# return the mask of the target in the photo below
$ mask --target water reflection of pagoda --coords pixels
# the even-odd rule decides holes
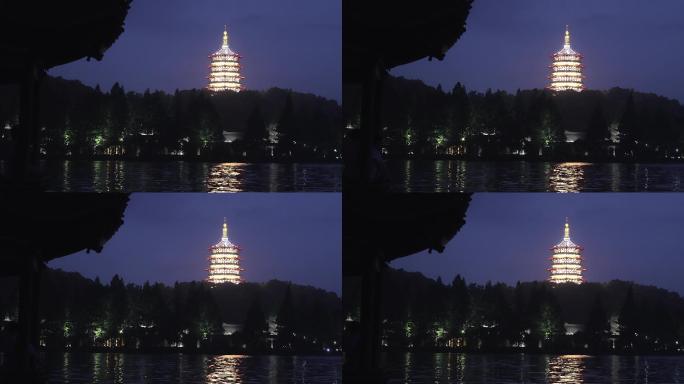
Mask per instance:
[[[230,242],[228,238],[228,230],[225,218],[224,221],[221,240],[210,248],[209,265],[207,282],[216,284],[221,283],[229,283],[238,284],[242,282],[240,275],[241,269],[239,263],[240,259],[239,257],[240,247]]]
[[[571,241],[569,224],[566,219],[564,236],[563,240],[552,248],[553,254],[551,258],[552,262],[552,266],[549,270],[551,273],[549,281],[553,283],[565,283],[570,282],[580,284],[584,281],[582,275],[583,270],[581,262],[583,260],[581,255],[583,248]]]
[[[209,83],[207,88],[211,91],[222,91],[229,90],[239,92],[242,88],[241,81],[243,78],[240,74],[240,62],[241,56],[230,49],[228,43],[228,35],[226,26],[223,33],[223,40],[221,48],[210,56],[211,62],[210,66]]]
[[[574,51],[570,45],[570,33],[566,25],[564,47],[553,55],[553,61],[551,66],[552,72],[550,79],[551,82],[548,88],[554,91],[562,91],[569,90],[580,91],[584,90],[582,68],[582,55]]]

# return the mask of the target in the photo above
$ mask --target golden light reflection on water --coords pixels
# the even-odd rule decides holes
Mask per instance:
[[[443,186],[444,180],[444,174],[443,176],[444,168],[444,162],[442,161],[435,161],[434,163],[435,185],[435,192],[444,192],[444,189],[445,190]]]
[[[62,370],[62,380],[66,382],[68,382],[69,378],[70,366],[70,354],[68,353],[64,353],[63,355]]]
[[[208,359],[207,366],[207,383],[225,383],[229,384],[236,383],[241,383],[244,378],[242,370],[244,364],[243,360],[250,357],[242,355],[223,355],[221,356],[213,356]]]
[[[242,163],[219,163],[211,166],[207,179],[207,192],[238,192],[244,190],[244,186],[241,177],[245,170],[246,164]]]
[[[406,353],[405,355],[404,368],[404,382],[409,382],[410,379],[412,374],[412,353]]]
[[[455,377],[451,378],[450,376],[450,380],[460,383],[464,382],[465,378],[466,358],[466,354],[464,353],[460,353],[456,355],[456,364],[455,362],[456,373]]]
[[[408,193],[412,192],[411,188],[413,184],[412,175],[412,160],[409,159],[404,162],[404,172],[405,176],[404,183],[404,188],[407,193]]]
[[[549,174],[549,191],[556,192],[580,192],[584,178],[584,168],[590,165],[589,163],[577,162],[567,162],[553,165]]]
[[[564,383],[584,383],[583,377],[585,369],[585,360],[591,357],[590,356],[582,355],[561,355],[547,358],[547,365],[546,374],[547,382],[551,384]]]

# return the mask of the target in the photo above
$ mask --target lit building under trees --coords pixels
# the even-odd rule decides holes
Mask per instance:
[[[552,72],[550,78],[549,90],[558,91],[572,90],[580,92],[584,89],[582,69],[582,55],[574,51],[570,45],[570,35],[567,25],[566,27],[564,45],[562,49],[553,55],[553,61],[551,66]]]
[[[585,270],[582,266],[582,257],[581,255],[583,248],[571,241],[570,236],[570,228],[566,218],[566,220],[563,240],[551,249],[553,253],[551,258],[552,262],[551,268],[549,269],[550,273],[549,281],[553,283],[565,283],[570,282],[580,284],[584,281],[581,273]]]
[[[229,283],[238,284],[242,282],[240,274],[241,270],[239,263],[240,259],[239,257],[240,247],[230,242],[228,238],[228,227],[224,218],[221,240],[210,248],[208,275],[207,282],[216,284],[221,283]]]
[[[222,91],[229,90],[237,92],[242,90],[241,80],[244,78],[240,75],[240,63],[241,56],[229,48],[227,28],[223,31],[223,39],[221,48],[217,51],[210,55],[211,62],[210,66],[209,83],[207,88],[211,91]]]

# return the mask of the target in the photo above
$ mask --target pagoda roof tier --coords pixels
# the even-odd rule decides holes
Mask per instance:
[[[565,237],[562,241],[554,246],[553,249],[566,248],[581,248],[581,247],[573,242],[572,241],[571,239],[565,239]]]
[[[556,56],[565,55],[570,56],[581,56],[580,54],[575,51],[568,45],[566,46],[565,46],[560,50],[553,55]]]
[[[227,238],[222,238],[220,241],[211,247],[212,250],[219,248],[231,248],[237,250],[239,250],[239,246],[238,246],[234,244]]]
[[[581,249],[581,247],[573,242],[570,238],[570,229],[569,224],[567,219],[566,217],[566,221],[564,231],[564,238],[556,245],[551,249],[555,249],[553,250],[564,248],[570,248]]]

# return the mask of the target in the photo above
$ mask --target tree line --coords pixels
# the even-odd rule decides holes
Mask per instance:
[[[85,278],[79,274],[47,269],[42,275],[40,295],[40,344],[47,349],[92,349],[161,350],[176,349],[187,351],[254,353],[321,353],[338,351],[340,347],[341,327],[341,300],[337,295],[313,287],[297,285],[275,280],[261,284],[253,283],[212,285],[202,282],[175,283],[172,287],[159,283],[127,284],[116,274],[108,284]],[[4,319],[0,340],[4,338],[7,343],[16,329],[18,294],[16,278],[0,279],[0,320]]]
[[[678,294],[650,286],[643,286],[618,280],[605,283],[594,283],[553,285],[547,282],[534,282],[518,283],[512,287],[501,283],[469,284],[458,274],[450,284],[427,278],[421,274],[388,269],[382,285],[382,343],[388,349],[443,349],[491,351],[516,350],[532,351],[612,353],[673,353],[680,352],[680,343],[684,342],[684,300]],[[345,313],[352,319],[358,320],[359,288],[345,285]]]
[[[298,160],[302,159],[335,160],[340,158],[340,145],[342,130],[342,112],[338,102],[313,95],[275,88],[264,91],[223,92],[213,93],[206,90],[176,90],[172,95],[161,91],[128,92],[117,82],[107,92],[73,81],[48,76],[41,81],[40,92],[39,124],[41,133],[40,152],[47,157],[91,158],[96,157],[137,158],[170,158],[243,161]],[[17,86],[2,86],[0,90],[0,132],[0,154],[12,151],[12,130],[18,129],[19,103],[19,91]]]
[[[595,90],[556,92],[538,89],[519,90],[513,94],[489,90],[483,92],[469,91],[459,82],[449,91],[426,85],[422,81],[388,76],[384,81],[381,108],[382,135],[378,142],[384,155],[390,157],[438,157],[493,158],[614,160],[672,160],[681,159],[684,135],[684,107],[677,101],[656,95],[618,88],[602,91]],[[345,118],[353,127],[359,123],[360,99],[345,98]]]

